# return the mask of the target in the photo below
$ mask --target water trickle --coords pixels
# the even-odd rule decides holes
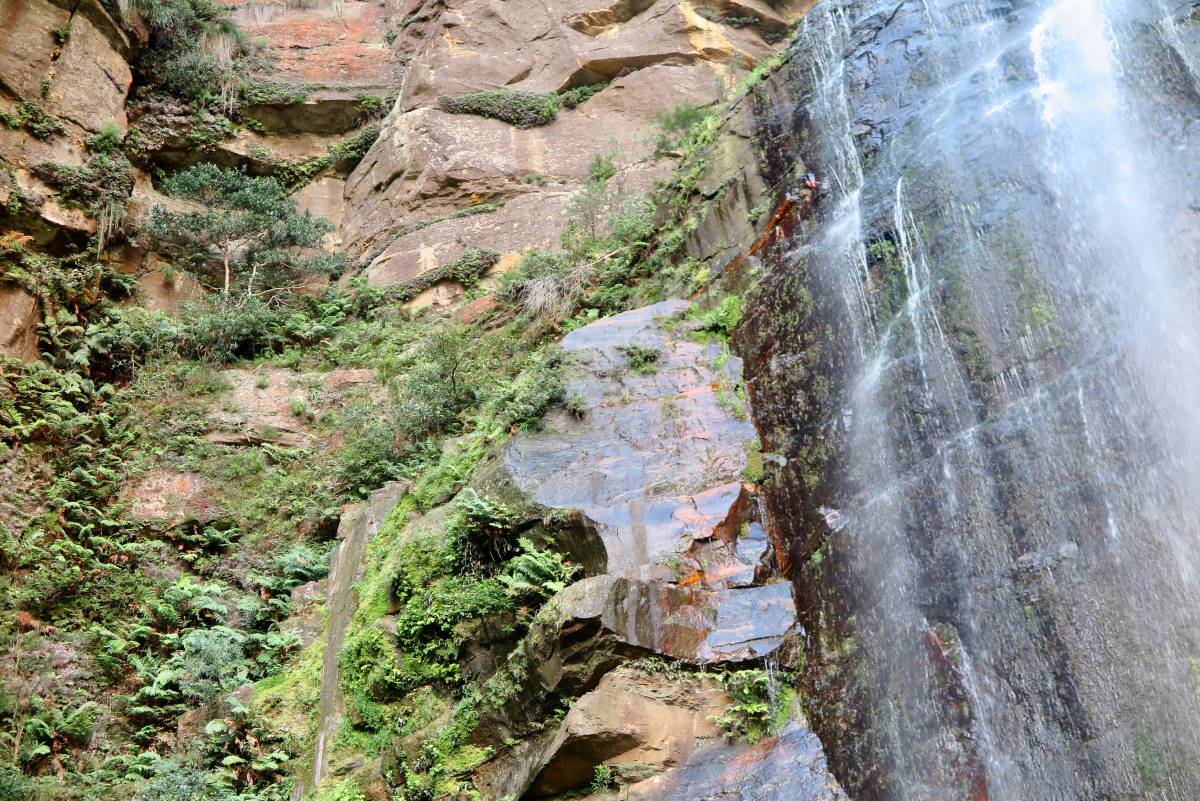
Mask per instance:
[[[774,525],[788,529],[811,646],[808,681],[813,718],[851,795],[865,801],[1024,801],[1099,798],[1193,800],[1200,794],[1200,559],[1200,279],[1194,270],[1200,256],[1200,37],[1186,4],[1138,0],[833,0],[808,14],[788,66],[774,81],[769,131],[790,130],[793,161],[816,173],[826,187],[793,241],[766,255],[770,274],[758,300],[769,309],[803,305],[806,314],[751,320],[752,335],[776,351],[816,354],[803,363],[823,371],[820,385],[770,357],[756,362],[755,419],[788,461],[765,486]],[[795,179],[779,169],[781,192]]]

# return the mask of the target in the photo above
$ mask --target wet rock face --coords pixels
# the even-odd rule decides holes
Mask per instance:
[[[561,345],[571,364],[566,393],[586,410],[581,419],[565,411],[551,412],[540,432],[516,438],[503,457],[513,483],[543,507],[579,510],[604,544],[610,589],[605,602],[604,623],[632,644],[678,658],[699,662],[734,661],[763,656],[774,649],[795,620],[786,584],[752,588],[763,549],[737,547],[743,527],[748,533],[756,511],[752,486],[739,482],[755,432],[749,422],[738,417],[740,362],[715,344],[705,345],[687,338],[686,301],[668,301],[605,319],[567,334]]]
[[[856,799],[920,799],[1195,798],[1200,791],[1200,703],[1189,667],[1198,652],[1197,511],[1190,488],[1198,474],[1195,419],[1194,208],[1200,184],[1191,154],[1200,149],[1191,64],[1196,64],[1196,31],[1154,4],[1110,3],[1068,23],[1062,3],[981,4],[849,2],[818,7],[761,108],[761,137],[779,189],[800,196],[793,165],[814,171],[823,187],[787,241],[766,256],[769,277],[750,307],[758,309],[742,336],[755,418],[767,449],[787,459],[787,467],[770,471],[763,490],[772,520],[786,532],[811,645],[807,680],[814,718],[838,773]],[[1096,60],[1079,59],[1080,35],[1098,31]]]
[[[703,666],[751,664],[777,652],[796,626],[791,584],[776,577],[767,536],[757,518],[755,487],[740,482],[754,430],[737,412],[740,360],[689,337],[686,301],[667,301],[602,320],[570,333],[561,343],[569,361],[567,390],[586,411],[580,418],[563,411],[549,413],[540,432],[520,434],[509,446],[482,489],[508,488],[543,510],[574,510],[602,543],[608,572],[576,582],[552,598],[520,648],[518,657],[531,667],[521,698],[583,694],[557,729],[529,738],[481,769],[474,779],[488,797],[542,797],[587,785],[599,763],[615,769],[630,798],[716,798],[736,786],[744,799],[840,799],[824,765],[818,742],[802,725],[786,728],[778,742],[804,744],[753,751],[724,742],[710,719],[730,701],[709,678],[647,674],[632,667],[616,667],[630,658],[655,655]],[[512,705],[485,726],[497,742],[529,728],[525,708]],[[789,772],[801,757],[799,774]]]

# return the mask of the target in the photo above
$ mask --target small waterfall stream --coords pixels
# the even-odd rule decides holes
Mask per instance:
[[[1200,272],[1200,93],[1192,64],[1200,64],[1200,34],[1190,4],[1134,0],[827,0],[811,12],[762,113],[763,146],[786,153],[772,157],[781,192],[809,169],[823,184],[810,217],[769,261],[759,320],[752,321],[754,405],[763,440],[790,459],[768,488],[769,512],[794,543],[797,585],[810,634],[809,705],[832,760],[853,798],[902,800],[1200,799]]]

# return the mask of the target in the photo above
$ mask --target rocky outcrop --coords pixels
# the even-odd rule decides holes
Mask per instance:
[[[710,720],[728,701],[717,685],[688,675],[650,676],[617,665],[637,656],[660,656],[699,666],[752,664],[776,652],[795,628],[796,614],[790,583],[775,576],[767,535],[756,519],[755,486],[740,481],[755,434],[739,413],[740,361],[719,346],[689,339],[688,302],[667,301],[595,322],[563,338],[572,411],[549,412],[540,431],[518,435],[477,483],[481,488],[544,510],[575,511],[603,548],[605,573],[576,582],[552,598],[512,657],[502,682],[514,681],[518,689],[502,707],[485,714],[478,738],[496,744],[518,734],[528,737],[479,769],[473,779],[488,797],[542,797],[588,785],[598,764],[613,766],[631,799],[695,798],[737,787],[741,798],[842,798],[826,769],[817,739],[801,724],[792,724],[779,735],[780,751],[726,744]],[[581,695],[561,724],[540,734],[529,716],[538,698]],[[804,768],[793,776],[786,760],[796,756]]]
[[[387,43],[391,23],[389,11],[382,3],[359,0],[346,0],[335,3],[294,4],[283,2],[235,2],[235,20],[245,31],[268,42],[273,56],[269,79],[284,88],[281,94],[300,91],[304,96],[300,103],[286,97],[251,102],[242,106],[242,113],[256,120],[269,134],[339,134],[356,127],[372,108],[378,108],[399,83],[398,68]]]
[[[39,320],[39,303],[35,297],[20,287],[9,285],[0,285],[0,355],[7,356],[24,361],[35,361],[38,355],[36,326]]]
[[[16,99],[44,103],[48,112],[87,131],[95,132],[110,121],[125,128],[124,102],[133,78],[126,60],[131,50],[131,42],[99,2],[88,0],[78,5],[63,7],[45,0],[5,0],[0,7],[0,83]]]
[[[316,787],[327,773],[329,750],[341,723],[343,708],[338,662],[340,652],[357,605],[355,586],[363,574],[366,549],[406,490],[408,486],[394,481],[373,492],[366,502],[348,507],[343,513],[338,529],[339,543],[331,558],[326,588],[327,627],[320,681],[320,706],[317,717],[316,743],[311,773],[298,778],[293,797],[302,799],[308,787]]]
[[[211,430],[204,437],[210,442],[226,445],[244,446],[268,443],[288,447],[307,447],[317,444],[318,438],[312,427],[309,415],[311,407],[333,400],[330,396],[342,394],[372,382],[372,372],[364,370],[344,370],[313,376],[278,368],[261,368],[256,370],[234,369],[222,371],[221,378],[230,385],[206,417]]]
[[[394,49],[412,56],[398,102],[385,122],[383,134],[347,182],[343,242],[374,285],[392,285],[451,263],[466,247],[487,247],[515,257],[524,250],[554,245],[572,193],[578,190],[594,155],[610,152],[620,169],[619,180],[630,197],[649,189],[674,166],[671,154],[660,152],[654,129],[660,115],[682,106],[708,106],[774,49],[783,32],[806,8],[804,1],[780,4],[646,0],[595,5],[573,0],[564,5],[476,0],[452,9],[419,0],[407,4]],[[449,114],[438,107],[442,98],[489,90],[557,92],[592,84],[601,91],[576,108],[562,108],[548,125],[524,129],[471,114]]]

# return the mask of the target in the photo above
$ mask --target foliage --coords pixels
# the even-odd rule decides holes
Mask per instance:
[[[94,217],[102,216],[106,208],[121,208],[133,190],[133,178],[130,164],[122,154],[99,152],[90,157],[85,167],[49,162],[41,162],[33,166],[34,173],[58,190],[60,198],[66,206],[81,209]],[[105,147],[109,140],[105,139],[98,143],[100,147]]]
[[[599,764],[594,767],[593,778],[590,787],[591,793],[603,793],[615,787],[616,785],[616,775],[614,770],[610,766],[603,764]]]
[[[686,136],[694,127],[713,112],[702,107],[690,104],[683,104],[668,111],[658,113],[655,118],[655,124],[659,131],[656,147],[658,151],[674,151],[680,146],[682,138]]]
[[[151,29],[151,41],[136,64],[137,70],[153,88],[175,96],[197,107],[213,106],[227,112],[234,110],[243,75],[248,71],[248,60],[252,54],[245,37],[232,21],[230,9],[211,0],[132,0],[129,6]]]
[[[199,205],[199,210],[173,211],[162,205],[154,207],[148,226],[150,234],[168,244],[170,249],[185,265],[203,277],[212,251],[218,252],[223,266],[223,294],[229,296],[236,280],[252,296],[259,280],[268,291],[289,288],[309,273],[333,271],[334,263],[329,256],[310,251],[333,226],[329,221],[299,210],[295,201],[275,178],[247,176],[243,170],[227,169],[208,162],[202,162],[167,179],[162,186],[167,193]]]
[[[743,739],[752,743],[777,732],[790,718],[794,692],[785,684],[795,679],[789,673],[774,677],[761,669],[748,669],[718,674],[718,679],[732,700],[723,715],[712,718],[713,722],[720,726],[730,739]]]
[[[603,82],[580,86],[560,92],[561,103],[564,108],[573,109],[586,102],[609,85]]]
[[[438,98],[439,107],[445,112],[455,114],[469,114],[498,119],[520,128],[529,128],[550,124],[563,104],[562,97],[552,92],[537,92],[518,90],[498,89],[471,93],[456,97],[443,96]]]
[[[410,300],[426,290],[440,283],[452,280],[468,288],[475,286],[485,273],[499,261],[501,253],[492,249],[484,248],[468,248],[452,261],[438,268],[426,271],[398,284],[389,293],[402,303]]]
[[[657,348],[635,345],[630,345],[620,348],[629,361],[630,368],[635,374],[648,375],[657,372],[661,351]]]
[[[510,558],[515,554],[517,546],[512,537],[516,516],[506,505],[496,499],[480,495],[472,488],[467,487],[454,500],[454,514],[448,526],[448,530],[459,562],[475,570],[488,570]]]
[[[518,542],[521,552],[505,564],[504,571],[497,576],[498,581],[517,599],[541,598],[546,599],[565,588],[581,569],[577,566],[568,564],[558,552],[536,548],[529,539],[519,537]]]
[[[63,123],[57,118],[47,113],[36,100],[26,100],[18,103],[13,112],[0,112],[0,122],[12,129],[22,129],[37,139],[42,140],[47,140],[54,136],[63,134],[66,129]]]
[[[251,80],[243,80],[239,88],[240,98],[241,103],[245,105],[289,105],[303,103],[307,98],[309,93],[307,87],[288,84],[258,78]]]

